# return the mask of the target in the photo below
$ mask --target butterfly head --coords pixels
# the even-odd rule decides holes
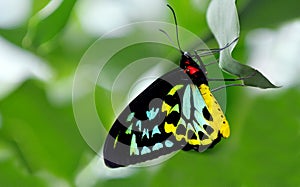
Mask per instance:
[[[192,79],[195,84],[199,86],[201,84],[208,84],[207,78],[204,72],[201,68],[193,59],[190,55],[189,53],[185,52],[181,54],[182,55],[180,63],[180,67],[184,70],[184,73],[188,74],[188,76]]]

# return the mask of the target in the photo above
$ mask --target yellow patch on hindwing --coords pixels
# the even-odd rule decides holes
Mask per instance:
[[[214,97],[211,93],[208,86],[203,84],[199,88],[194,85],[191,85],[190,88],[192,91],[190,96],[190,92],[185,91],[184,94],[188,93],[188,97],[183,101],[189,103],[188,99],[193,99],[190,101],[193,101],[192,106],[198,104],[192,108],[191,114],[192,113],[196,115],[194,121],[188,121],[192,119],[185,119],[183,115],[177,123],[178,124],[169,123],[165,122],[164,129],[166,133],[172,133],[177,141],[184,141],[191,145],[208,145],[212,143],[218,137],[219,131],[222,136],[226,138],[229,136],[230,132],[229,126],[219,105]],[[180,114],[179,105],[171,106],[163,100],[161,111],[166,112],[166,117],[173,112]],[[184,87],[181,85],[177,85],[172,88],[167,95],[174,96],[177,91]],[[208,112],[210,116],[211,114],[211,119],[207,118]],[[195,136],[190,138],[191,133]],[[207,112],[205,112],[202,108],[203,106]],[[181,131],[185,128],[185,133]],[[204,127],[205,124],[209,127]],[[202,133],[201,138],[199,135]],[[178,134],[179,130],[181,132]]]
[[[177,134],[176,131],[179,126],[183,124],[178,124],[180,123],[180,121],[177,125],[178,126],[174,126],[174,124],[170,124],[166,122],[165,121],[164,129],[166,133],[172,133],[175,137],[177,141],[181,141],[183,139],[188,143],[191,145],[207,145],[212,143],[212,141],[211,139],[207,139],[201,140],[200,139],[197,133],[195,133],[197,139],[190,139],[188,136],[188,130],[185,135],[181,134]]]
[[[172,124],[168,124],[166,121],[165,124],[164,128],[166,133],[175,132],[176,132],[176,129],[174,125]]]
[[[188,121],[191,119],[186,119],[183,117],[181,117],[177,124],[169,123],[165,122],[164,127],[165,132],[173,134],[177,141],[185,141],[191,145],[208,145],[212,143],[218,136],[219,131],[224,138],[228,138],[230,135],[230,130],[229,125],[221,108],[215,98],[210,91],[208,85],[203,84],[198,87],[191,85],[192,93],[193,94],[186,99],[192,99],[193,103],[197,105],[192,112],[196,115],[194,121]],[[163,100],[161,111],[166,112],[166,117],[173,112],[180,114],[179,105],[171,106]],[[175,95],[176,92],[184,86],[181,85],[174,86],[169,92],[168,95]],[[203,135],[200,137],[198,133],[201,131]],[[178,128],[185,129],[185,133]],[[195,137],[190,137],[191,132]],[[207,116],[207,115],[211,115],[211,119]],[[203,126],[205,125],[209,126],[209,128]],[[181,131],[180,134],[177,133]]]
[[[228,122],[226,119],[224,114],[220,106],[210,91],[208,86],[204,84],[201,84],[199,87],[200,92],[207,106],[207,108],[209,112],[213,118],[213,121],[210,121],[210,125],[220,130],[220,132],[224,138],[228,138],[230,135],[230,130]]]

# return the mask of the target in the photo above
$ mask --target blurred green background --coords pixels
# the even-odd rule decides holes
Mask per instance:
[[[82,56],[92,43],[105,33],[122,25],[147,20],[173,22],[172,15],[165,5],[167,2],[159,0],[148,1],[142,0],[111,1],[73,0],[54,1],[44,0],[0,1],[0,148],[0,186],[153,186],[300,186],[300,115],[299,64],[300,39],[299,12],[300,2],[296,0],[241,0],[236,3],[240,17],[241,35],[239,42],[233,53],[234,57],[241,62],[253,65],[266,75],[274,83],[283,87],[275,90],[265,90],[237,87],[227,89],[227,106],[226,113],[231,129],[231,137],[220,142],[214,149],[201,153],[181,151],[168,160],[157,166],[130,170],[112,171],[103,168],[95,153],[84,140],[77,127],[72,108],[72,84],[75,72]],[[206,42],[209,47],[215,48],[217,45],[207,26],[205,14],[210,0],[174,0],[168,2],[176,11],[179,25],[195,33]],[[105,128],[109,128],[114,116],[111,112],[110,94],[110,90],[99,85],[95,93],[96,101],[108,106],[107,110],[100,107]],[[163,56],[165,51],[150,45],[137,51],[129,49],[124,56],[128,62],[141,54]],[[124,37],[136,37],[130,31],[108,39],[116,43],[121,42]],[[110,66],[112,72],[118,71],[124,64]],[[179,56],[173,55],[170,59],[179,61]],[[113,46],[106,46],[107,50]],[[190,46],[194,45],[191,41]]]

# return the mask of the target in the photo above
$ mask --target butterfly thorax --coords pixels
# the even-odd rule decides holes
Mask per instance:
[[[202,84],[208,85],[207,77],[206,76],[202,69],[200,67],[188,54],[184,53],[183,52],[180,63],[180,67],[184,70],[184,74],[185,72],[191,79],[193,83],[199,87]]]

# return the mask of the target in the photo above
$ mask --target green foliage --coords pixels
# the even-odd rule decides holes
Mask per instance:
[[[42,44],[48,41],[58,34],[65,26],[66,25],[76,0],[64,0],[54,11],[53,9],[52,13],[47,6],[38,12],[30,19],[26,36],[25,36],[23,41],[23,45],[30,48],[37,48]],[[52,14],[48,15],[47,15],[49,11]]]
[[[46,64],[54,71],[54,77],[49,81],[43,81],[32,78],[24,80],[8,95],[0,100],[0,186],[74,186],[79,175],[90,162],[96,154],[84,140],[79,131],[73,114],[71,94],[72,81],[75,70],[82,56],[89,46],[97,38],[83,31],[82,26],[78,22],[78,16],[74,8],[76,4],[75,0],[65,1],[47,17],[37,18],[37,13],[51,1],[34,0],[31,17],[26,23],[10,30],[0,29],[1,36],[23,50],[28,51],[44,60]],[[104,176],[96,176],[96,180],[87,178],[94,186],[235,186],[299,186],[300,166],[298,142],[300,142],[299,130],[300,122],[299,113],[300,109],[299,90],[295,88],[276,90],[263,94],[253,94],[253,90],[248,88],[230,88],[227,92],[227,110],[226,114],[231,128],[231,138],[222,141],[213,149],[203,153],[189,152],[180,152],[170,159],[158,166],[139,169],[131,175],[125,178],[109,179]],[[247,52],[245,47],[244,38],[252,29],[263,27],[279,28],[282,23],[299,18],[298,12],[299,2],[295,0],[279,1],[264,0],[258,1],[248,1],[244,0],[238,2],[238,10],[240,14],[241,32],[242,37],[234,51],[235,56],[242,62],[247,58]],[[216,44],[206,22],[206,12],[202,12],[192,1],[171,1],[171,5],[175,9],[179,24],[192,31],[205,39],[208,45],[215,48]],[[129,61],[143,53],[150,56],[159,48],[154,45],[138,50],[126,50],[126,57],[117,56],[114,58]],[[110,90],[100,86],[95,88],[95,100],[100,103],[110,104]],[[108,111],[97,106],[98,113],[103,111],[106,129],[112,124],[107,124],[115,118],[110,105]],[[174,57],[175,52],[164,49],[159,54],[166,53],[167,58],[177,61],[179,57]],[[111,67],[112,76],[124,66],[123,62]],[[107,38],[117,44],[122,41],[122,37]],[[166,6],[165,11],[169,15],[169,22],[174,23]],[[208,7],[208,3],[204,5],[204,11]],[[47,50],[39,50],[46,45]],[[110,19],[106,17],[97,19]],[[104,46],[109,50],[110,46]],[[196,45],[191,42],[190,46]]]

